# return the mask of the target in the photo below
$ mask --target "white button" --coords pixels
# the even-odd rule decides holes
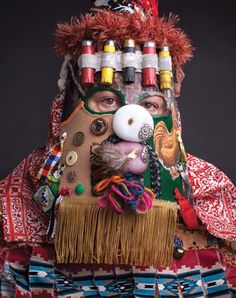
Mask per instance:
[[[67,154],[66,159],[66,163],[69,167],[70,166],[74,165],[77,161],[78,157],[76,152],[75,151],[71,151]]]

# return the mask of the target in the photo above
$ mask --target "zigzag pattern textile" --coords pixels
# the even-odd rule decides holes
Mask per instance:
[[[223,255],[221,255],[217,249],[197,249],[186,251],[183,258],[176,260],[170,268],[162,268],[129,266],[74,264],[62,264],[58,265],[54,263],[54,254],[53,247],[47,246],[35,246],[32,248],[28,246],[21,246],[1,253],[1,278],[0,297],[8,298],[13,297],[19,298],[62,297],[66,298],[75,297],[179,297],[236,297],[236,267],[226,261]]]

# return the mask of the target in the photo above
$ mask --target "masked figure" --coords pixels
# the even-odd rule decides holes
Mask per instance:
[[[90,12],[78,19],[72,19],[71,24],[59,24],[56,36],[56,51],[65,58],[62,67],[58,84],[60,92],[53,102],[51,112],[51,125],[47,145],[42,149],[37,149],[16,168],[0,185],[2,215],[1,220],[1,297],[234,297],[236,290],[235,240],[236,236],[236,190],[231,181],[220,171],[211,164],[185,153],[181,132],[181,122],[176,99],[179,95],[184,74],[181,68],[192,56],[191,42],[180,29],[175,27],[175,19],[158,18],[158,9],[156,1],[96,1],[92,3]]]

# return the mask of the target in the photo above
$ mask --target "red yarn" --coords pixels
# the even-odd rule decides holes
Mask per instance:
[[[72,191],[73,190],[69,187],[64,187],[60,190],[59,195],[63,196],[70,195],[71,195]]]
[[[180,213],[182,217],[184,222],[189,229],[195,229],[198,227],[198,223],[197,216],[194,209],[191,205],[188,199],[186,199],[183,195],[182,197],[178,189],[178,188],[175,188],[174,194],[175,192],[175,197],[177,200],[179,204],[180,208]]]
[[[151,11],[153,16],[154,17],[158,18],[158,0],[139,0],[140,5],[147,11]]]
[[[93,15],[87,14],[78,18],[73,18],[70,23],[59,23],[56,34],[56,44],[55,46],[57,54],[64,56],[69,53],[71,55],[76,59],[81,53],[81,41],[88,39],[93,41],[95,51],[102,51],[104,47],[104,42],[109,39],[114,40],[118,48],[122,46],[125,38],[126,39],[130,38],[135,40],[137,44],[152,40],[156,42],[157,47],[161,47],[166,42],[171,49],[174,68],[179,67],[189,61],[192,56],[193,49],[190,41],[184,32],[176,26],[178,18],[172,15],[167,18],[155,18],[149,14],[144,18],[140,17],[140,13],[136,12],[132,14],[117,13],[117,12],[104,10]]]
[[[153,16],[157,18],[158,18],[158,0],[149,0],[150,5],[152,13]]]

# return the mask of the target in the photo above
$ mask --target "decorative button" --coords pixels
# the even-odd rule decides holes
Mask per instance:
[[[182,258],[182,257],[184,254],[183,242],[180,237],[179,237],[175,235],[174,238],[174,250],[173,254],[174,258],[178,259]]]
[[[75,192],[78,196],[79,195],[83,193],[85,189],[83,184],[78,184],[75,188]]]
[[[93,134],[98,136],[103,134],[107,131],[108,127],[107,121],[105,119],[101,118],[98,118],[92,122],[91,126],[91,130]]]
[[[77,175],[75,171],[70,171],[69,173],[68,171],[67,177],[67,181],[71,183],[75,182],[77,179]]]
[[[181,247],[177,247],[179,248],[175,247],[174,250],[174,254],[173,252],[174,258],[179,259],[183,257],[184,253],[184,249]]]
[[[74,135],[73,139],[73,143],[75,146],[79,146],[83,144],[85,137],[84,138],[84,133],[82,132],[78,132]]]
[[[139,134],[140,135],[138,135],[141,140],[144,141],[145,141],[153,135],[153,130],[151,126],[147,124],[144,124],[140,129]]]
[[[71,151],[67,154],[66,159],[66,163],[69,167],[70,166],[74,165],[77,161],[77,153],[75,151]]]

